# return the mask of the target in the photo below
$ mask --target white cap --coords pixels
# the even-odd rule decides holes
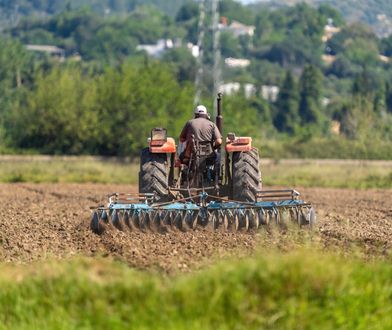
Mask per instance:
[[[207,109],[206,107],[202,105],[199,105],[195,108],[194,113],[195,114],[202,114],[207,115]]]

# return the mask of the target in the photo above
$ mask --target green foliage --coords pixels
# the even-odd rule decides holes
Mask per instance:
[[[321,120],[321,107],[322,85],[322,75],[320,71],[315,67],[311,65],[305,66],[305,67],[301,77],[300,84],[300,96],[299,111],[301,118],[302,124],[320,124]]]
[[[170,15],[174,16],[181,6],[192,0],[167,0],[163,1],[159,0],[65,0],[41,0],[37,1],[27,0],[18,0],[18,12],[24,16],[32,16],[38,14],[53,15],[63,11],[84,8],[89,8],[98,14],[103,15],[107,15],[113,13],[117,14],[131,11],[140,5],[152,5]],[[15,13],[16,8],[14,2],[5,0],[1,0],[0,3],[0,13],[4,11],[4,18],[0,14],[0,19],[5,19]]]
[[[171,64],[176,72],[177,80],[181,83],[187,82],[191,82],[195,80],[196,70],[197,66],[196,65],[196,61],[189,50],[185,48],[174,48],[176,49],[171,49],[166,52],[163,57],[163,61]]]
[[[14,146],[21,148],[32,148],[47,153],[93,153],[125,155],[137,154],[145,144],[151,128],[158,126],[167,127],[174,135],[179,131],[191,112],[189,102],[192,98],[192,89],[186,86],[181,88],[169,70],[155,64],[141,69],[125,63],[120,69],[109,69],[99,78],[84,74],[77,68],[54,69],[49,75],[40,75],[36,80],[36,88],[26,95],[26,104],[18,104],[7,124],[14,127],[10,132]]]
[[[363,161],[364,157],[378,159],[391,153],[392,147],[384,143],[369,142],[361,144],[355,141],[335,140],[315,140],[303,143],[291,138],[285,142],[273,140],[265,140],[260,149],[262,158],[261,165],[264,186],[309,187],[368,189],[373,188],[390,189],[392,185],[392,172],[390,163],[382,161]],[[28,155],[0,156],[0,182],[12,183],[19,182],[42,183],[77,183],[138,184],[138,159],[129,162],[122,159],[85,156],[50,156]],[[315,157],[313,156],[331,158],[352,158],[356,157],[361,160],[354,161],[350,160],[327,161],[306,159],[302,161],[286,159],[290,157]],[[275,160],[267,160],[265,156],[274,156]],[[277,160],[282,156],[285,160]]]
[[[221,0],[219,3],[219,11],[220,15],[229,19],[229,21],[236,20],[241,22],[245,24],[253,24],[253,22],[255,18],[255,12],[250,9],[249,8],[242,5],[238,1],[230,0]]]
[[[278,100],[276,104],[277,111],[276,115],[274,119],[274,124],[277,129],[282,132],[286,132],[290,134],[294,133],[300,123],[299,110],[299,95],[295,80],[290,70],[286,74],[285,80],[279,94]]]
[[[18,38],[27,44],[54,44],[65,49],[67,54],[79,53],[84,60],[96,60],[114,65],[120,63],[126,58],[135,54],[137,43],[154,43],[160,38],[168,38],[176,36],[181,36],[182,32],[177,28],[172,20],[154,7],[143,6],[137,8],[129,14],[116,17],[103,18],[87,10],[66,11],[52,17],[48,20],[25,20],[16,28],[11,31],[13,36]]]
[[[182,22],[192,20],[198,17],[200,13],[199,12],[199,6],[194,2],[190,2],[185,4],[179,9],[179,10],[176,16],[176,21],[178,22]]]
[[[96,86],[91,78],[85,78],[77,67],[63,70],[55,69],[47,75],[40,74],[36,78],[36,88],[26,95],[26,101],[17,105],[6,123],[13,128],[10,132],[13,143],[20,148],[31,148],[38,149],[45,153],[63,153],[74,154],[92,151],[93,142],[99,134],[97,128],[99,123],[97,115],[94,111],[96,96]]]
[[[6,26],[4,32],[13,38],[0,38],[0,151],[5,152],[13,149],[39,152],[77,154],[136,155],[144,144],[149,131],[154,126],[168,126],[171,135],[176,136],[191,113],[196,66],[195,59],[186,46],[190,42],[197,43],[199,6],[193,1],[127,0],[35,1],[19,0],[20,15],[38,15],[22,18],[19,23]],[[369,28],[362,24],[346,25],[337,11],[325,5],[315,8],[302,3],[290,8],[256,10],[257,6],[244,6],[234,0],[220,1],[221,15],[256,27],[255,35],[237,37],[227,31],[221,33],[222,57],[248,58],[252,62],[249,67],[232,69],[222,65],[222,82],[255,83],[256,94],[246,100],[243,87],[236,96],[225,96],[225,130],[252,136],[258,141],[281,139],[275,129],[283,136],[291,136],[302,145],[314,136],[331,139],[331,120],[339,121],[341,130],[340,135],[351,140],[363,141],[376,135],[378,141],[392,141],[391,65],[380,60],[379,53],[389,55],[390,37],[380,42]],[[207,33],[203,45],[204,55],[203,98],[211,101],[212,73],[212,34]],[[138,44],[155,44],[159,38],[170,38],[176,41],[176,47],[165,51],[158,62],[152,62],[146,53],[135,51]],[[60,63],[49,56],[27,52],[22,45],[30,43],[55,45],[65,49],[67,57],[66,63]],[[263,101],[260,91],[262,85],[282,86],[277,103]],[[343,29],[325,44],[321,40],[329,17]],[[15,7],[4,0],[0,5],[9,15]],[[364,155],[385,157],[373,145],[374,152],[359,152]],[[333,55],[331,66],[322,60],[322,54]],[[80,54],[83,60],[77,64],[72,62],[74,54]],[[308,155],[318,155],[316,146]],[[157,9],[171,10],[169,16]],[[209,12],[205,24],[212,23]],[[304,154],[301,148],[292,154]],[[288,153],[284,145],[280,148]]]
[[[237,261],[230,260],[193,274],[185,275],[163,276],[156,273],[135,271],[120,263],[106,260],[91,260],[83,259],[60,262],[41,263],[28,266],[1,266],[0,320],[4,328],[29,329],[33,327],[43,329],[67,329],[71,328],[98,329],[116,328],[193,329],[219,328],[226,329],[294,328],[313,329],[315,324],[321,329],[344,328],[355,328],[366,329],[375,326],[385,329],[390,328],[392,324],[390,301],[392,297],[392,269],[389,262],[380,260],[370,263],[352,258],[341,258],[305,250],[284,255],[276,252],[258,255]]]
[[[97,151],[102,154],[113,154],[123,155],[138,154],[145,145],[151,129],[155,127],[166,127],[170,135],[177,135],[192,112],[191,102],[194,90],[188,86],[179,86],[172,72],[158,64],[153,64],[146,67],[136,68],[129,64],[124,64],[119,70],[113,69],[108,69],[98,82],[98,93],[96,109],[98,113],[100,123],[99,132],[100,137]]]

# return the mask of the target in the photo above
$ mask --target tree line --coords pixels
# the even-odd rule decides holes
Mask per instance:
[[[197,40],[198,5],[191,1],[182,6],[178,12],[170,17],[155,8],[143,6],[135,7],[131,12],[107,17],[97,15],[93,10],[67,8],[53,16],[40,19],[27,17],[0,37],[0,151],[31,151],[58,154],[136,155],[144,145],[150,129],[155,126],[166,126],[172,136],[176,136],[192,113],[193,85],[196,69],[195,60],[185,46],[166,51],[160,59],[153,59],[135,49],[137,44],[154,42],[159,38],[181,38],[183,45]],[[265,101],[258,92],[246,98],[242,91],[224,98],[226,130],[253,136],[259,145],[265,141],[300,144],[304,141],[334,139],[334,133],[341,141],[373,141],[375,145],[392,141],[392,62],[380,61],[380,55],[389,56],[392,52],[392,37],[379,40],[368,27],[362,24],[346,24],[339,13],[329,7],[313,8],[304,4],[272,11],[254,11],[234,1],[226,0],[220,2],[221,13],[231,21],[236,20],[255,25],[255,35],[236,38],[227,32],[221,33],[222,56],[244,57],[251,60],[250,66],[242,69],[228,69],[222,64],[223,81],[279,86],[280,90],[277,101]],[[74,62],[71,57],[63,64],[50,57],[34,54],[25,50],[26,43],[53,44],[63,47],[69,56],[76,52],[82,56],[82,61]],[[213,96],[211,90],[212,43],[211,36],[206,35],[204,42],[205,47],[203,101],[211,110]],[[329,17],[341,31],[323,43],[322,36]],[[329,65],[323,61],[323,54],[334,59]],[[331,125],[339,125],[339,132],[332,132]]]

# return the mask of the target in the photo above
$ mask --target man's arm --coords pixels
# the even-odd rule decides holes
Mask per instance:
[[[182,130],[182,131],[179,138],[181,143],[185,142],[187,138],[188,124],[188,122],[187,122]]]
[[[222,144],[223,140],[222,141],[222,136],[217,126],[215,124],[214,127],[214,147],[217,148]]]

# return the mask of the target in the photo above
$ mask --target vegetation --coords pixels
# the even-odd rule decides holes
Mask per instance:
[[[42,183],[93,183],[137,185],[139,167],[136,161],[120,159],[88,157],[64,157],[26,156],[8,156],[4,158],[0,157],[0,182],[7,183],[21,183],[25,182]],[[305,160],[301,161],[295,160],[273,160],[266,159],[261,161],[261,166],[264,186],[309,187],[344,188],[351,188],[360,189],[375,188],[390,189],[392,185],[392,166],[390,162],[339,161]]]
[[[224,329],[294,328],[313,329],[315,324],[321,329],[342,328],[368,329],[377,324],[377,328],[386,329],[391,327],[392,269],[390,262],[377,261],[369,263],[354,259],[348,260],[307,251],[285,254],[271,253],[237,261],[222,262],[215,266],[192,275],[165,276],[132,270],[123,264],[101,259],[94,260],[86,259],[40,263],[27,266],[1,266],[0,287],[0,318],[3,329],[29,329],[33,328],[48,329],[60,329],[79,328],[87,329],[130,328],[176,329],[180,328],[199,329],[217,327]]]
[[[6,24],[0,39],[0,152],[32,152],[50,154],[86,154],[128,156],[137,156],[145,142],[151,128],[155,126],[167,126],[170,135],[176,136],[191,115],[196,67],[196,60],[186,46],[197,41],[198,7],[194,2],[182,2],[171,8],[171,16],[162,11],[163,1],[148,1],[156,6],[141,5],[138,1],[121,1],[99,2],[91,1],[74,2],[42,1],[38,2],[20,1],[19,8],[25,15],[14,24]],[[256,26],[254,36],[236,36],[226,30],[221,33],[222,57],[248,58],[252,64],[247,68],[230,69],[222,66],[222,79],[226,82],[252,83],[257,91],[263,86],[278,86],[280,90],[277,101],[264,99],[259,91],[246,95],[242,89],[232,96],[225,96],[225,130],[253,136],[257,146],[267,146],[267,155],[275,158],[288,157],[315,157],[391,159],[390,146],[392,139],[392,65],[379,57],[392,55],[390,38],[379,40],[369,27],[361,23],[347,24],[339,13],[331,7],[323,6],[315,8],[302,3],[293,7],[274,10],[262,10],[230,0],[220,2],[220,12],[227,20],[229,24],[235,20]],[[213,57],[211,36],[207,34],[204,41],[204,54],[203,102],[212,109],[212,80],[210,75]],[[62,61],[47,55],[37,54],[27,51],[23,44],[46,44],[61,47],[67,60]],[[170,39],[176,45],[153,58],[136,47],[141,44],[154,44],[160,39]],[[324,29],[330,17],[341,30],[326,41],[323,41]],[[13,11],[6,1],[0,5]],[[268,148],[275,144],[275,154]],[[331,62],[325,62],[324,56],[331,58]],[[170,7],[173,2],[164,2]],[[42,13],[50,14],[42,18]]]
[[[326,5],[338,9],[347,19],[352,20],[362,20],[370,24],[373,24],[377,22],[377,16],[381,13],[391,18],[392,14],[392,6],[389,0],[347,0],[343,1],[337,0],[310,0],[306,2],[315,5]],[[270,0],[268,4],[270,6],[283,6],[304,2],[300,0]]]

